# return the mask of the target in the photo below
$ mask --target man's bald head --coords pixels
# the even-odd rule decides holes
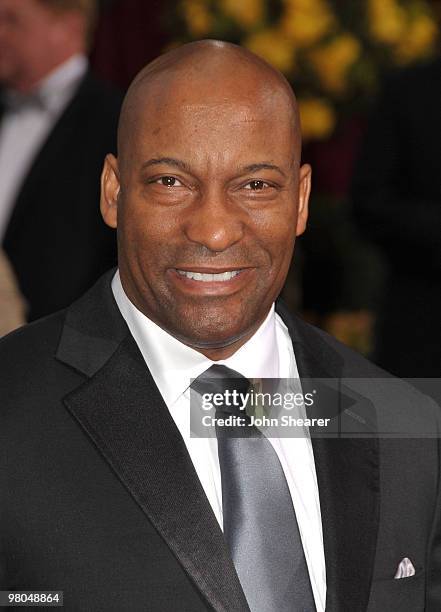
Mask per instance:
[[[127,93],[121,113],[118,132],[118,146],[120,166],[126,162],[127,151],[131,149],[134,137],[138,130],[142,116],[164,107],[172,100],[183,105],[214,104],[218,101],[235,103],[239,108],[242,104],[262,105],[268,108],[268,112],[289,123],[291,127],[295,161],[299,163],[301,145],[300,124],[296,100],[291,87],[283,75],[257,56],[246,49],[233,44],[219,41],[205,40],[190,43],[167,52],[150,63],[136,76]]]

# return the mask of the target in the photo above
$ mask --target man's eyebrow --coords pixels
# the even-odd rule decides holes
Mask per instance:
[[[279,166],[272,164],[268,162],[263,162],[261,163],[257,163],[248,165],[243,168],[244,173],[245,172],[255,172],[261,170],[267,169],[268,170],[274,170],[278,172],[285,178],[286,178],[286,174],[285,173]]]
[[[156,165],[162,164],[176,167],[188,172],[190,172],[189,166],[183,161],[175,158],[167,157],[162,157],[158,158],[152,158],[146,161],[142,165],[142,169]],[[247,165],[240,169],[240,173],[245,172],[254,172],[265,169],[270,170],[274,170],[281,174],[286,179],[286,173],[277,165],[267,162],[261,162]]]
[[[144,169],[151,166],[163,164],[176,167],[188,172],[190,171],[188,165],[183,161],[175,158],[167,157],[162,157],[160,158],[152,158],[146,161],[142,165],[142,169]]]

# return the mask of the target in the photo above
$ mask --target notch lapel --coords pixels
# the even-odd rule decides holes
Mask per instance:
[[[379,466],[378,441],[375,436],[359,438],[353,437],[343,438],[312,437],[312,441],[319,492],[324,543],[327,585],[326,612],[364,612],[367,608],[375,558],[379,516]],[[276,307],[287,326],[292,339],[300,378],[324,378],[341,379],[344,369],[344,362],[341,356],[312,328],[298,319],[293,319],[281,303]],[[343,400],[345,395],[343,387]]]
[[[130,334],[114,302],[110,287],[112,273],[105,276],[88,297],[82,298],[68,316],[57,354],[58,359],[83,372],[91,378],[64,398],[65,405],[81,425],[167,544],[210,606],[218,612],[250,612],[219,526],[200,483],[183,440],[147,368],[135,341]]]

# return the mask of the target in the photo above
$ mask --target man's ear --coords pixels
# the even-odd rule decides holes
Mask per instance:
[[[117,216],[118,198],[120,190],[120,185],[118,163],[117,159],[112,154],[108,154],[105,159],[103,170],[101,176],[101,191],[100,208],[102,216],[106,224],[112,228],[117,228]]]
[[[307,222],[308,214],[309,199],[311,188],[311,178],[312,170],[310,164],[305,164],[300,167],[299,176],[299,188],[298,209],[298,213],[296,231],[296,236],[300,235],[305,231]]]

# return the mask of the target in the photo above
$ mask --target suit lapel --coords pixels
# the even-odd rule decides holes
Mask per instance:
[[[101,281],[100,287],[78,302],[68,315],[57,355],[58,359],[81,371],[91,378],[64,398],[66,406],[81,425],[167,544],[210,606],[218,612],[245,612],[249,610],[221,531],[197,476],[183,440],[146,366],[138,347],[129,333],[113,299],[109,286],[111,275]]]
[[[345,438],[312,437],[312,441],[319,492],[323,531],[327,581],[326,612],[339,612],[346,610],[361,612],[366,610],[368,602],[375,557],[379,515],[379,468],[378,441],[374,436],[358,438],[353,436]],[[278,310],[288,327],[292,340],[300,377],[309,379],[320,378],[340,379],[345,371],[342,357],[314,330],[298,319],[292,319],[282,305],[278,303]],[[354,394],[346,392],[343,387],[341,402],[353,403]],[[371,425],[367,430],[372,431]]]

